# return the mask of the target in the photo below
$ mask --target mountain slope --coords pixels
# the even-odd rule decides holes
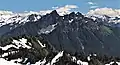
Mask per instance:
[[[42,18],[35,22],[29,22],[19,27],[18,27],[3,35],[3,37],[6,36],[17,36],[25,34],[26,35],[34,35],[32,36],[38,35],[42,36],[45,40],[49,41],[56,49],[61,50],[61,49],[65,50],[69,52],[75,53],[76,52],[83,52],[87,54],[89,54],[91,52],[97,52],[101,54],[115,55],[119,55],[120,53],[120,52],[116,50],[119,49],[119,45],[120,39],[118,35],[117,37],[115,31],[117,30],[114,30],[115,27],[104,24],[105,21],[98,22],[100,21],[97,20],[94,21],[93,19],[83,16],[81,13],[76,13],[76,14],[73,12],[67,15],[63,16],[59,16],[56,11],[51,12],[51,13],[41,17]],[[117,31],[119,31],[118,29]],[[119,33],[117,34],[119,35]]]
[[[109,16],[105,15],[104,18],[94,17],[96,16],[85,16],[78,12],[78,13],[73,12],[69,14],[62,16],[59,15],[56,10],[55,10],[48,14],[44,15],[40,17],[40,19],[35,20],[35,17],[39,16],[35,14],[30,15],[28,18],[29,22],[24,23],[24,25],[21,24],[16,27],[13,29],[5,31],[4,32],[1,36],[0,40],[1,56],[4,56],[4,52],[5,53],[8,55],[2,58],[4,58],[7,60],[11,60],[19,58],[23,60],[22,61],[18,63],[24,64],[31,63],[29,64],[34,64],[37,62],[39,63],[40,61],[41,63],[42,59],[44,64],[44,60],[49,65],[51,62],[51,64],[56,63],[56,65],[57,65],[57,60],[52,58],[58,53],[58,57],[56,58],[63,57],[60,59],[66,59],[66,61],[59,60],[58,65],[61,65],[69,63],[78,64],[83,62],[81,61],[85,61],[85,63],[96,65],[103,65],[110,62],[110,61],[115,60],[119,61],[119,57],[120,53],[118,49],[120,49],[119,47],[120,45],[120,29],[118,25],[120,24],[118,23],[109,23]],[[93,54],[93,56],[90,55],[93,59],[89,63],[89,61],[90,60],[86,59],[89,54]],[[94,53],[95,53],[98,55],[96,59],[96,54],[94,58]],[[74,57],[72,56],[76,56],[77,57],[77,61]],[[116,58],[110,56],[112,56],[119,56]],[[71,61],[71,57],[75,59]],[[26,60],[28,61],[24,62],[26,58],[28,59]],[[100,64],[96,64],[95,61],[99,63]],[[13,48],[13,50],[9,49],[9,48]],[[11,46],[13,47],[9,47],[9,45]],[[5,25],[8,26],[9,28],[9,25]],[[10,54],[9,55],[9,50],[10,52]],[[24,41],[28,40],[27,41],[27,42]],[[107,56],[107,59],[104,59],[106,58]],[[103,60],[100,59],[102,58]],[[47,48],[46,46],[47,44]],[[60,53],[60,57],[59,55]],[[104,57],[105,54],[105,58]]]

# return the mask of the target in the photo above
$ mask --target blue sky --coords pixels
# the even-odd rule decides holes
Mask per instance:
[[[32,10],[33,11],[38,11],[43,10],[50,9],[54,6],[58,6],[71,5],[76,5],[80,8],[77,9],[82,12],[87,12],[90,8],[92,5],[94,7],[92,8],[93,10],[95,5],[95,7],[101,7],[99,8],[106,7],[107,7],[115,9],[118,8],[116,9],[120,9],[120,0],[0,0],[0,10],[8,10],[16,12],[28,11]],[[88,2],[93,2],[93,4],[91,4],[89,3],[88,5]]]

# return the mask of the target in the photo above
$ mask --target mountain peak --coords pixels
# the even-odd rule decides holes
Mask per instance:
[[[52,14],[54,16],[59,16],[59,15],[56,10],[54,10],[49,14]]]

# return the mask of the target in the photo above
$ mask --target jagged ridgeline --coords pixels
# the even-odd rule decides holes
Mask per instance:
[[[41,18],[35,22],[32,22],[31,20],[23,25],[21,25],[1,35],[3,37],[7,37],[23,35],[24,34],[26,35],[37,36],[35,35],[40,36],[44,39],[46,40],[57,49],[60,50],[65,50],[71,53],[80,52],[86,52],[84,53],[88,54],[92,52],[95,52],[103,54],[119,56],[120,53],[118,49],[120,49],[120,36],[120,31],[118,26],[117,28],[117,24],[112,23],[114,24],[108,22],[109,19],[107,19],[108,17],[106,16],[106,20],[98,18],[97,17],[94,21],[92,18],[88,17],[85,16],[78,12],[79,13],[75,13],[73,12],[69,14],[63,16],[59,16],[59,14],[55,11],[53,11],[49,14],[47,14],[43,16],[41,16]],[[36,15],[31,15],[29,19],[36,17]]]
[[[42,15],[40,19],[33,21],[34,18],[38,16],[38,15],[33,14],[29,16],[28,17],[27,22],[23,24],[23,23],[18,25],[18,27],[15,23],[16,27],[8,24],[1,27],[0,26],[1,31],[3,29],[7,32],[3,32],[0,34],[1,36],[0,40],[1,52],[1,57],[5,58],[8,60],[19,58],[21,58],[24,60],[19,63],[27,64],[25,63],[29,62],[34,63],[42,59],[42,60],[46,58],[48,63],[50,58],[50,60],[58,53],[62,54],[63,52],[61,52],[59,51],[64,51],[64,52],[64,54],[66,54],[71,57],[74,55],[79,55],[80,57],[80,58],[77,58],[81,60],[81,57],[86,57],[82,60],[87,62],[89,60],[85,60],[89,54],[94,53],[98,54],[98,55],[104,59],[102,56],[107,55],[107,57],[108,57],[106,61],[100,60],[98,57],[97,59],[104,64],[110,61],[111,56],[120,56],[120,50],[119,52],[120,46],[120,29],[119,24],[111,23],[108,22],[110,17],[106,16],[103,16],[107,18],[105,19],[104,17],[104,19],[96,17],[95,18],[86,16],[78,12],[79,13],[72,12],[72,13],[61,16],[55,10],[48,14],[47,14],[43,16]],[[10,26],[15,28],[13,28],[8,30],[9,27]],[[22,62],[26,59],[24,58],[28,58],[26,62]],[[60,61],[64,63],[66,61]],[[7,55],[7,56],[3,54],[6,53]],[[65,56],[66,58],[66,55],[62,56],[64,57]],[[66,59],[69,60],[71,63],[70,59]],[[7,25],[8,27],[6,30]],[[14,52],[11,51],[15,50],[14,51]]]

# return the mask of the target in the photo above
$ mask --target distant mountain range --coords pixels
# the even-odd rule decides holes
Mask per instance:
[[[25,13],[20,14],[14,13],[10,14],[1,14],[0,17],[0,54],[2,59],[0,59],[1,60],[5,59],[9,61],[14,59],[16,63],[27,64],[34,64],[38,63],[40,65],[53,65],[55,62],[55,65],[82,65],[80,64],[89,65],[87,64],[94,65],[103,65],[110,62],[111,61],[120,61],[120,50],[119,52],[120,46],[120,17],[118,16],[98,15],[93,15],[89,14],[85,15],[79,12],[72,12],[68,15],[67,13],[62,16],[55,10],[49,13],[46,13],[46,15],[42,15],[39,13]],[[18,63],[18,58],[22,60]],[[56,59],[60,57],[60,61]],[[58,54],[58,56],[54,55]]]

